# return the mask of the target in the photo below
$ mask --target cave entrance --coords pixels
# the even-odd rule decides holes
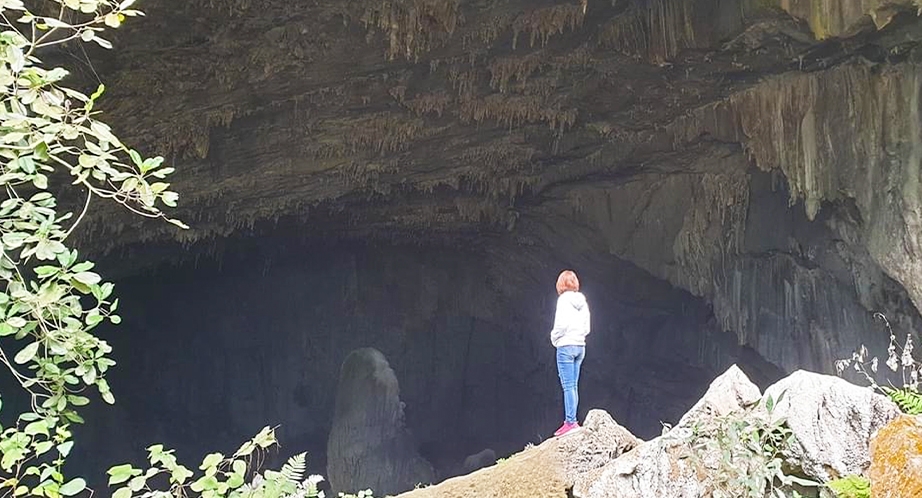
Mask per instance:
[[[325,473],[325,444],[331,424],[340,365],[350,350],[370,346],[384,353],[398,377],[408,425],[441,479],[457,473],[465,456],[490,447],[500,457],[547,438],[562,419],[562,401],[548,333],[554,317],[556,275],[564,266],[577,270],[594,317],[581,379],[580,419],[591,408],[602,408],[642,438],[658,435],[661,422],[674,422],[698,399],[714,376],[735,361],[764,383],[781,374],[751,351],[739,349],[733,336],[720,332],[706,303],[629,264],[603,254],[567,258],[540,247],[515,244],[501,237],[449,245],[332,241],[307,245],[279,236],[252,238],[225,245],[220,254],[123,278],[117,285],[125,326],[104,333],[119,364],[109,378],[119,402],[113,407],[96,406],[81,429],[82,450],[93,459],[75,458],[93,476],[130,455],[140,462],[145,446],[157,442],[176,448],[181,458],[195,461],[209,451],[228,451],[267,424],[280,424],[281,458],[307,450],[311,471]]]

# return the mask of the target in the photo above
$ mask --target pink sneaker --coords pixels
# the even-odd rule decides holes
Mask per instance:
[[[554,436],[557,437],[562,436],[576,429],[580,429],[580,425],[576,422],[572,423],[567,423],[565,422],[558,430],[554,432]]]

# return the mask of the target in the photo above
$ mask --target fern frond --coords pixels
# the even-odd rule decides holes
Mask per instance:
[[[882,389],[891,400],[895,402],[902,411],[910,415],[918,415],[922,414],[922,393],[908,388],[899,388],[883,387]]]
[[[304,474],[306,470],[306,453],[302,452],[291,457],[283,466],[281,470],[281,473],[285,480],[296,485],[300,484],[304,477]]]
[[[870,490],[871,486],[870,481],[866,477],[858,475],[851,475],[831,481],[825,484],[835,493],[837,498],[870,498],[871,492]]]

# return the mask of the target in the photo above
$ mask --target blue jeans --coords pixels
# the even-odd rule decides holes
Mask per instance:
[[[563,391],[565,418],[565,422],[570,423],[576,423],[578,403],[579,399],[578,392],[578,384],[581,364],[585,356],[585,346],[574,346],[562,346],[557,348],[556,358],[559,376]]]

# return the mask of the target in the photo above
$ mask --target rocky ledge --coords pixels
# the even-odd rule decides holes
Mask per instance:
[[[734,486],[750,484],[733,480],[777,473],[774,485],[786,496],[833,496],[823,483],[850,475],[870,475],[873,486],[886,487],[889,498],[917,497],[911,486],[893,486],[891,475],[912,481],[922,459],[922,444],[919,435],[922,419],[902,416],[897,406],[885,397],[836,377],[798,370],[762,392],[735,365],[714,380],[706,394],[672,427],[665,426],[661,436],[645,442],[638,440],[602,410],[590,410],[582,430],[541,443],[479,471],[400,495],[405,498],[499,497],[654,498],[696,498],[706,496],[734,496]],[[754,434],[761,444],[746,447]],[[896,445],[900,459],[887,452]],[[780,451],[766,454],[766,444]],[[739,458],[751,450],[752,458]]]

